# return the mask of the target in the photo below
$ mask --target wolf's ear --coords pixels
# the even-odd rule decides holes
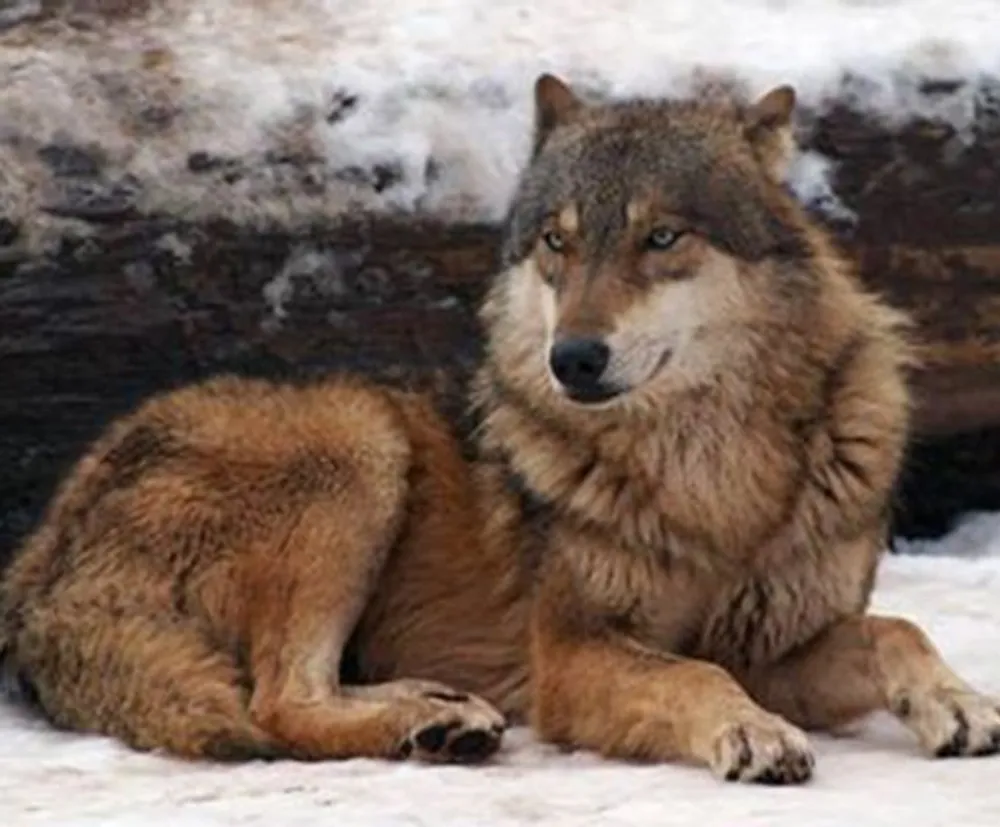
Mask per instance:
[[[796,103],[796,94],[794,88],[788,85],[782,85],[771,90],[758,99],[745,110],[743,117],[743,128],[745,136],[756,149],[764,164],[772,174],[779,178],[783,177],[795,153],[795,143],[792,134],[792,117]]]
[[[794,88],[788,85],[783,85],[772,89],[747,108],[744,118],[748,137],[763,130],[771,131],[789,127],[796,103],[796,94]]]
[[[534,139],[533,153],[537,154],[545,140],[556,128],[573,120],[577,114],[585,108],[585,104],[564,81],[548,73],[538,76],[534,86],[535,112]]]

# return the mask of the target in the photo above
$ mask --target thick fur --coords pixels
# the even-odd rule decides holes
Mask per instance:
[[[469,618],[492,611],[498,629],[522,626],[508,616],[504,587],[484,561],[454,551],[475,548],[475,506],[457,448],[422,402],[341,382],[294,389],[235,379],[221,379],[151,401],[110,430],[73,472],[52,503],[47,519],[10,568],[3,587],[4,632],[14,673],[57,725],[112,734],[140,749],[161,748],[186,756],[394,757],[417,751],[461,760],[489,753],[498,743],[504,717],[485,703],[431,681],[398,681],[368,688],[337,686],[341,652],[366,609],[365,630],[359,636],[363,665],[373,675],[403,668],[409,678],[440,676],[468,684],[467,663],[495,696],[511,696],[524,644],[467,625]],[[465,569],[466,588],[454,593],[445,576]],[[457,509],[445,521],[433,502]]]
[[[301,387],[227,378],[155,398],[111,428],[69,476],[3,581],[0,599],[7,667],[57,725],[115,735],[138,748],[162,748],[187,756],[420,756],[439,760],[480,761],[498,748],[505,718],[527,721],[547,740],[612,756],[701,763],[723,778],[776,783],[804,782],[814,770],[806,729],[839,729],[878,709],[893,712],[933,755],[980,755],[1000,750],[1000,710],[957,677],[911,621],[866,614],[909,419],[904,319],[861,288],[841,256],[779,183],[788,156],[793,90],[778,88],[754,104],[642,101],[587,106],[562,82],[546,75],[537,82],[534,153],[509,215],[502,266],[482,312],[489,348],[472,390],[477,458],[468,464],[450,430],[423,398],[340,378]],[[550,368],[554,346],[571,338],[600,340],[609,351],[600,401],[578,402]]]

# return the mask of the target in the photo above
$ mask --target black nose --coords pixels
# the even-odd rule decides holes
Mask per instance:
[[[550,352],[550,366],[553,373],[560,383],[570,391],[588,395],[600,389],[600,379],[608,364],[610,356],[610,350],[606,344],[598,338],[567,338],[553,345]]]

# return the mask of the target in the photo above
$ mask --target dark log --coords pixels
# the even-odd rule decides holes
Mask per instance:
[[[456,416],[461,410],[461,388],[480,351],[475,309],[491,274],[498,229],[487,226],[447,226],[416,219],[362,218],[299,230],[254,230],[223,222],[192,224],[170,216],[140,215],[108,194],[103,209],[76,210],[55,250],[27,254],[17,242],[24,227],[0,217],[0,561],[35,520],[65,467],[111,418],[153,392],[221,371],[307,374],[338,368],[432,389]],[[834,194],[858,219],[843,222],[822,203],[812,205],[856,257],[864,280],[915,316],[925,345],[925,367],[914,380],[920,402],[917,430],[900,494],[897,529],[906,536],[939,535],[962,510],[1000,506],[1000,125],[984,116],[968,146],[938,124],[912,123],[904,129],[888,127],[848,109],[835,108],[814,121],[805,143],[839,160]]]

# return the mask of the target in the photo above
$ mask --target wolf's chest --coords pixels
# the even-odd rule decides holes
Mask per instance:
[[[692,655],[708,659],[733,669],[747,668],[755,664],[773,662],[811,638],[845,611],[839,589],[832,588],[820,571],[805,572],[794,570],[776,571],[770,576],[757,575],[732,582],[722,582],[705,595],[699,632],[690,642]]]
[[[867,598],[871,571],[859,556],[831,554],[827,559],[790,558],[772,571],[722,573],[711,568],[681,564],[665,565],[652,557],[616,553],[613,565],[610,557],[599,560],[594,552],[573,555],[579,583],[595,606],[599,606],[640,641],[659,650],[709,660],[736,671],[777,660],[843,616],[859,609]]]
[[[728,557],[749,553],[788,520],[801,474],[799,452],[775,439],[725,440],[709,426],[703,434],[693,425],[629,445],[626,453],[600,452],[585,473],[578,475],[559,498],[568,511],[578,514],[586,522],[602,525],[622,546],[677,560],[691,553],[715,553]]]

